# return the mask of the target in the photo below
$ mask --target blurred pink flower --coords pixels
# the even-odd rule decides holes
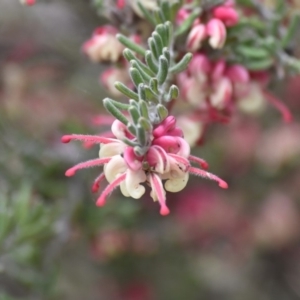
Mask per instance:
[[[116,35],[118,31],[115,27],[108,25],[99,27],[93,32],[92,38],[87,41],[83,44],[82,49],[85,54],[89,57],[92,62],[99,63],[104,61],[115,62],[119,60],[122,55],[122,53],[124,46],[117,40]]]

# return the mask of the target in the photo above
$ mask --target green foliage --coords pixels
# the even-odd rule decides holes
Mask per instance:
[[[2,191],[0,195],[0,252],[1,272],[2,276],[6,277],[10,280],[17,282],[24,292],[24,296],[31,286],[42,287],[44,278],[40,274],[41,263],[45,254],[47,253],[46,248],[50,239],[55,236],[55,227],[58,216],[58,211],[55,207],[47,205],[35,196],[29,183],[23,182],[18,191],[11,193],[6,193]],[[0,295],[0,299],[12,299],[4,294]]]
[[[128,127],[128,129],[137,139],[130,141],[124,138],[124,142],[135,147],[135,151],[137,155],[144,155],[148,149],[151,137],[150,132],[153,125],[161,123],[168,115],[168,109],[165,107],[166,103],[179,96],[179,88],[171,84],[173,75],[186,69],[193,55],[188,53],[176,64],[173,55],[173,47],[175,36],[172,23],[180,6],[178,2],[171,4],[167,1],[160,1],[160,7],[159,11],[153,13],[149,12],[139,2],[139,5],[146,19],[156,27],[148,40],[148,45],[149,49],[145,49],[122,34],[117,35],[118,39],[126,48],[123,53],[125,59],[130,63],[129,74],[135,88],[134,92],[122,83],[116,81],[115,86],[124,96],[129,97],[129,105],[119,104],[117,101],[107,98],[103,100],[104,105],[108,112]],[[131,122],[125,115],[122,110],[129,112]]]
[[[248,6],[258,13],[248,16],[243,16],[237,25],[228,29],[228,37],[223,53],[230,53],[230,60],[235,63],[240,63],[250,70],[255,71],[267,70],[272,67],[284,67],[289,71],[294,71],[299,72],[299,65],[300,61],[296,59],[288,53],[293,47],[295,35],[300,24],[300,15],[297,11],[291,16],[288,15],[286,2],[281,0],[277,0],[272,10],[263,5],[260,1],[254,0],[239,0],[239,5]]]

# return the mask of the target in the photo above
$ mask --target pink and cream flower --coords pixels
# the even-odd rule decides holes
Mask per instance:
[[[123,140],[128,138],[131,142],[135,142],[135,137],[131,135],[127,128],[124,124],[116,119],[112,125],[111,130],[115,138],[108,138],[99,136],[85,135],[67,135],[62,137],[62,142],[67,143],[73,140],[77,140],[85,142],[91,142],[100,144],[99,158],[80,163],[71,168],[66,171],[66,176],[73,176],[77,170],[97,166],[103,166],[103,172],[96,178],[92,187],[92,192],[97,192],[104,177],[109,183],[97,199],[96,206],[103,206],[107,198],[115,188],[120,187],[121,193],[126,197],[131,197],[137,199],[141,198],[145,192],[145,184],[149,185],[151,189],[150,194],[154,201],[158,201],[161,207],[160,211],[161,215],[165,215],[169,214],[169,210],[166,204],[166,191],[171,192],[178,192],[185,188],[190,174],[208,178],[217,182],[221,188],[227,188],[227,183],[218,177],[206,171],[208,164],[203,160],[190,154],[190,147],[183,137],[182,130],[176,126],[176,120],[174,116],[169,116],[160,124],[154,127],[151,136],[151,144],[144,155],[140,156],[136,154],[134,148],[126,144]],[[192,166],[191,162],[197,164],[200,168]]]
[[[107,26],[98,27],[93,33],[92,37],[87,41],[83,44],[82,49],[85,54],[89,57],[92,62],[99,63],[105,61],[112,62],[116,62],[121,58],[124,47],[118,40],[116,37],[118,30],[114,27],[109,25],[105,25]]]

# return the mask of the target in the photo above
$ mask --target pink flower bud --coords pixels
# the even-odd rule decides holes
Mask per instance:
[[[105,61],[115,62],[118,61],[122,54],[124,48],[122,44],[117,40],[116,35],[118,33],[117,29],[108,25],[100,27],[95,30],[91,39],[85,42],[82,48],[83,52],[94,62],[97,63]]]
[[[225,108],[231,99],[233,91],[233,88],[231,83],[229,79],[225,77],[224,77],[216,83],[214,87],[214,94],[213,92],[210,98],[211,105],[216,108],[221,109]]]
[[[205,100],[207,96],[207,89],[206,85],[200,84],[199,83],[195,77],[189,77],[184,73],[182,73],[177,76],[177,81],[180,88],[181,94],[182,95],[184,100],[196,107],[199,108],[206,106],[205,101]]]
[[[208,36],[210,36],[209,43],[213,49],[219,49],[223,47],[225,43],[226,39],[226,29],[224,23],[218,19],[211,19],[206,26],[206,32]]]
[[[124,8],[126,4],[126,1],[124,0],[117,0],[116,6],[120,9]]]
[[[167,132],[175,128],[176,120],[174,116],[168,116],[164,121],[153,130],[153,136],[156,138],[160,137],[167,134]]]
[[[203,135],[204,131],[204,125],[201,121],[200,118],[196,118],[192,115],[182,115],[178,117],[178,124],[182,129],[184,133],[184,137],[190,146],[190,147],[194,147]]]
[[[187,47],[189,51],[194,52],[200,49],[202,41],[207,37],[205,25],[201,24],[198,24],[194,26],[190,32],[187,39]]]
[[[134,150],[132,147],[126,147],[123,154],[125,162],[126,162],[130,169],[134,170],[135,171],[140,170],[142,166],[142,161],[141,163],[142,158],[135,155]]]
[[[250,79],[250,76],[248,71],[244,66],[236,64],[229,67],[226,71],[226,76],[234,83],[248,83]]]
[[[102,73],[100,77],[100,81],[109,92],[113,95],[117,97],[118,97],[122,95],[122,93],[116,89],[114,85],[116,81],[119,81],[124,83],[129,84],[130,80],[127,70],[125,69],[109,68]]]
[[[189,65],[189,70],[191,74],[192,75],[197,78],[197,80],[201,83],[205,83],[209,74],[211,71],[211,64],[207,56],[202,54],[195,54],[192,59]]]
[[[226,6],[219,6],[213,10],[213,14],[214,18],[221,20],[227,26],[233,26],[237,24],[239,20],[239,17],[237,12],[234,8]]]
[[[226,64],[224,60],[220,60],[216,62],[213,68],[211,76],[212,80],[215,81],[220,80],[223,76],[224,78],[224,73],[226,66]]]
[[[185,9],[181,8],[178,12],[176,18],[176,24],[179,25],[181,24],[189,17],[190,13]]]

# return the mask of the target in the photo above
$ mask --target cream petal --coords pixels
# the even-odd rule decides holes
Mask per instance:
[[[126,182],[124,180],[123,182],[121,182],[120,186],[121,194],[122,192],[123,196],[128,197],[130,197],[130,195],[128,191],[126,186]]]
[[[127,127],[122,123],[118,120],[115,120],[112,125],[111,128],[112,133],[113,133],[116,138],[121,140],[126,137],[126,135]]]
[[[172,192],[178,192],[184,189],[188,181],[189,177],[189,173],[186,172],[182,177],[176,178],[172,178],[166,181],[165,185],[164,186],[167,191]]]
[[[121,142],[117,141],[107,144],[102,144],[100,145],[99,156],[100,158],[109,157],[121,154],[124,150],[126,145]]]
[[[128,192],[132,198],[139,199],[145,192],[145,187],[139,184],[146,181],[146,175],[144,171],[142,170],[134,171],[128,168],[125,183],[126,181],[126,187]]]
[[[180,143],[180,149],[177,154],[185,158],[189,158],[188,157],[190,154],[190,147],[188,143],[185,139],[179,137],[177,138],[179,143]]]
[[[108,182],[112,182],[117,176],[118,175],[123,173],[126,172],[127,168],[127,165],[123,158],[119,155],[116,155],[105,165],[104,172],[106,178]]]

